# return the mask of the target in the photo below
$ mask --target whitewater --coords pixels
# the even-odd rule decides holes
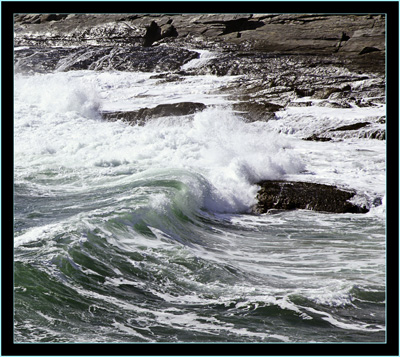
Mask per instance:
[[[385,202],[386,182],[386,141],[340,134],[328,143],[301,140],[331,125],[347,125],[374,116],[385,116],[385,103],[369,107],[333,108],[314,106],[287,107],[276,113],[276,120],[247,122],[232,107],[233,101],[221,88],[241,80],[241,76],[196,75],[183,77],[176,81],[162,81],[153,73],[85,70],[65,71],[61,68],[47,73],[14,73],[14,334],[15,342],[266,342],[286,343],[307,342],[384,342],[386,329],[385,302],[386,272]],[[272,212],[260,215],[251,214],[258,190],[257,182],[267,179],[291,180],[329,184],[358,192],[353,200],[370,208],[367,214],[338,214],[301,210]],[[180,102],[202,102],[208,109],[187,116],[154,118],[142,126],[102,119],[102,112],[129,111]],[[203,51],[200,58],[186,64],[184,69],[203,65],[216,54]]]

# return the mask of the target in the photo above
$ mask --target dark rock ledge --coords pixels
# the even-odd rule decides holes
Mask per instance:
[[[355,205],[347,201],[355,195],[355,192],[341,190],[334,186],[313,183],[284,181],[263,181],[258,183],[261,187],[257,194],[258,203],[252,208],[252,212],[258,214],[265,213],[272,209],[286,210],[303,209],[326,212],[337,213],[364,213],[368,212],[368,208]]]
[[[124,111],[106,112],[102,112],[103,119],[110,121],[114,121],[121,120],[128,123],[132,125],[144,125],[149,119],[170,116],[183,116],[193,114],[206,108],[206,105],[202,103],[190,102],[179,102],[181,103],[166,104],[162,104],[157,106],[153,108],[142,108],[136,111]]]

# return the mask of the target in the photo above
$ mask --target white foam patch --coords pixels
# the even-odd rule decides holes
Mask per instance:
[[[218,56],[217,53],[208,51],[209,50],[197,50],[195,51],[199,53],[199,58],[194,59],[190,61],[182,66],[181,65],[181,70],[187,70],[201,67],[208,63],[210,60],[215,58]]]
[[[76,112],[78,115],[89,118],[97,118],[100,105],[98,94],[95,88],[83,78],[70,76],[66,76],[62,73],[55,73],[51,75],[36,75],[28,77],[16,75],[14,85],[14,95],[18,103],[19,100],[32,109],[42,110],[46,112],[63,114],[69,112]]]
[[[319,134],[331,129],[360,122],[366,121],[370,122],[371,118],[384,116],[386,112],[386,105],[381,104],[371,107],[334,108],[314,105],[306,107],[294,107],[288,106],[284,110],[276,112],[278,120],[269,122],[269,127],[276,132],[288,134],[303,138],[315,134]],[[316,104],[319,100],[312,100]],[[306,99],[302,98],[303,102]]]
[[[111,102],[126,107],[126,91],[130,83],[136,88],[147,76],[140,74],[122,77],[120,73],[89,73],[85,71],[71,74],[59,73],[27,77],[17,76],[16,85],[16,118],[15,161],[17,166],[27,166],[22,172],[36,171],[45,168],[65,167],[87,173],[82,179],[86,188],[90,179],[122,168],[128,172],[165,169],[180,169],[199,174],[206,180],[205,186],[190,179],[188,183],[193,195],[199,199],[199,204],[213,211],[224,212],[246,211],[254,202],[257,188],[254,184],[261,179],[277,179],[289,174],[299,173],[303,168],[301,161],[294,155],[289,141],[268,132],[265,123],[246,124],[225,105],[223,98],[214,99],[215,105],[190,117],[162,118],[149,121],[144,127],[130,126],[121,122],[106,122],[97,119],[99,106],[106,106]],[[204,92],[204,88],[194,87],[192,82],[177,84],[179,101],[187,101],[189,93]],[[154,92],[151,98],[161,104],[169,101],[163,97],[168,92],[168,88],[161,86],[160,93]],[[158,87],[151,82],[142,87],[152,89]],[[138,105],[137,97],[132,103],[132,108]],[[218,79],[212,78],[214,85],[218,85]],[[209,84],[207,75],[204,80]],[[145,102],[140,107],[150,104]],[[107,80],[110,84],[107,90]]]
[[[62,228],[60,224],[49,224],[42,226],[34,227],[27,230],[21,234],[14,237],[14,247],[16,247],[32,242],[43,239],[47,237],[52,237],[58,233],[63,232]]]

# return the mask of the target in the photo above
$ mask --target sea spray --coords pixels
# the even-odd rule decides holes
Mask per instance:
[[[266,123],[246,123],[227,106],[214,106],[191,117],[175,118],[164,118],[150,121],[143,127],[129,125],[121,122],[109,123],[98,119],[99,95],[94,88],[90,91],[81,77],[66,77],[57,72],[54,76],[36,76],[28,78],[20,78],[16,87],[16,97],[22,109],[28,106],[41,111],[41,123],[33,129],[25,130],[17,123],[17,128],[22,129],[17,138],[24,137],[24,142],[18,142],[16,153],[30,159],[42,160],[42,164],[55,165],[59,164],[71,168],[84,168],[93,171],[94,175],[109,175],[113,172],[134,172],[138,170],[184,169],[202,175],[209,183],[202,205],[212,211],[223,212],[242,212],[248,210],[255,202],[257,187],[255,183],[263,179],[280,179],[287,173],[298,173],[303,167],[302,162],[291,153],[289,139],[284,139],[267,132]],[[29,117],[18,118],[18,121],[27,121]],[[30,156],[36,152],[35,158]]]
[[[15,77],[14,95],[17,100],[22,100],[32,108],[36,108],[46,112],[57,113],[76,112],[77,114],[87,118],[98,118],[99,114],[100,100],[96,88],[85,80],[81,75],[73,76],[66,76],[62,73],[55,73],[49,76],[40,74],[31,76],[19,75]]]
[[[206,50],[197,50],[196,52],[200,53],[199,54],[199,58],[194,59],[181,66],[181,70],[188,70],[192,69],[199,68],[205,65],[210,61],[218,56],[218,54],[217,53]]]
[[[279,121],[247,123],[231,109],[229,100],[216,91],[232,78],[190,76],[169,84],[153,78],[154,73],[133,73],[77,71],[15,77],[15,172],[14,264],[15,290],[15,342],[324,342],[385,341],[385,237],[384,212],[356,216],[351,214],[336,215],[305,211],[277,212],[259,216],[243,214],[253,203],[259,179],[299,178],[317,181],[329,178],[337,183],[357,185],[371,195],[379,196],[382,192],[382,144],[369,144],[370,151],[353,150],[365,146],[351,142],[315,143],[275,132],[274,127]],[[121,121],[107,122],[97,115],[103,110],[129,110],[194,99],[209,106],[205,111],[184,117],[167,117],[150,120],[143,126],[132,126]],[[299,117],[287,115],[284,120],[295,125]],[[321,143],[327,155],[321,155]]]

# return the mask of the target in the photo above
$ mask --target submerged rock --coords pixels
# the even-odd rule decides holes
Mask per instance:
[[[304,209],[335,213],[364,213],[369,212],[367,208],[358,206],[348,201],[355,195],[355,192],[341,190],[334,186],[313,183],[284,181],[263,181],[258,184],[262,187],[257,194],[258,203],[253,207],[252,212],[259,214],[265,213],[272,209],[281,209],[285,210]]]
[[[170,116],[183,116],[193,114],[206,108],[206,105],[202,103],[190,102],[179,102],[181,103],[167,104],[162,104],[157,106],[153,108],[143,108],[136,111],[125,111],[107,112],[103,112],[102,115],[103,119],[107,120],[112,121],[120,120],[128,122],[133,125],[139,124],[140,125],[144,125],[146,121],[150,119],[155,118]]]

